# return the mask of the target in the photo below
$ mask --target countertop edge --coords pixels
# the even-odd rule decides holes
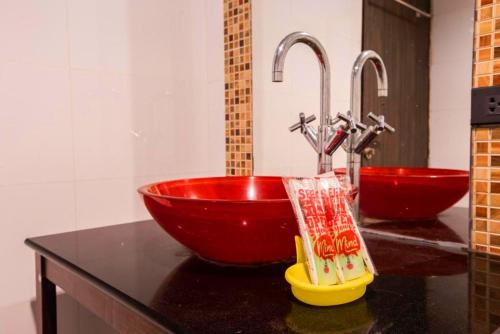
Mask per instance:
[[[73,264],[69,261],[56,255],[52,252],[38,245],[31,240],[31,238],[26,238],[24,244],[32,249],[37,253],[53,261],[67,269],[76,272],[92,284],[93,284],[99,289],[103,290],[117,300],[123,303],[137,312],[159,327],[165,329],[166,333],[175,333],[181,330],[176,324],[166,320],[159,313],[157,318],[148,314],[148,307],[140,303],[123,293],[119,290],[107,284],[100,279],[90,274],[84,270]]]

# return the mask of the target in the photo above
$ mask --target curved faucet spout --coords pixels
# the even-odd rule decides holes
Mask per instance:
[[[384,63],[379,54],[372,50],[368,50],[360,53],[353,66],[351,77],[351,87],[350,110],[355,121],[360,123],[361,119],[361,84],[363,68],[367,61],[370,61],[376,73],[377,78],[378,94],[379,97],[386,97],[388,94],[388,82],[386,69]],[[361,164],[360,147],[365,146],[371,142],[378,133],[374,132],[373,127],[369,127],[363,135],[350,136],[347,141],[347,174],[354,186],[359,192],[360,180],[360,168]],[[353,205],[353,210],[355,218],[359,220],[359,194],[355,199]],[[358,146],[358,152],[356,152],[356,144],[357,140],[361,141]]]
[[[297,43],[302,43],[308,45],[314,52],[317,57],[320,67],[321,92],[320,109],[320,123],[317,135],[317,146],[316,150],[319,154],[318,173],[323,173],[331,171],[331,157],[324,153],[324,147],[327,136],[328,127],[330,122],[330,66],[326,52],[324,48],[321,44],[318,39],[305,32],[295,32],[286,36],[279,44],[274,55],[272,69],[272,82],[283,82],[283,73],[285,58],[290,48]]]
[[[386,97],[388,94],[388,80],[385,65],[379,54],[372,50],[367,50],[360,53],[354,63],[351,75],[351,88],[350,109],[353,116],[357,121],[361,121],[361,91],[362,71],[367,61],[370,61],[376,73],[377,78],[378,96],[381,97]]]
[[[321,92],[321,107],[320,124],[326,125],[326,122],[330,117],[330,64],[325,50],[320,41],[311,35],[305,32],[294,32],[284,37],[277,47],[274,55],[272,67],[272,82],[283,82],[283,77],[284,65],[286,56],[290,48],[297,43],[302,43],[308,45],[314,52],[318,60],[320,68]]]

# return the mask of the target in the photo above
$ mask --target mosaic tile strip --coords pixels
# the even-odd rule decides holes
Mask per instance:
[[[252,107],[252,45],[251,0],[224,0],[224,49],[225,93],[225,149],[226,175],[253,175],[253,130]]]
[[[476,0],[474,52],[474,64],[473,87],[484,87],[496,85],[500,85],[500,0]]]
[[[478,251],[496,254],[500,254],[500,127],[494,128],[476,128],[472,130],[472,153],[471,170],[472,174],[471,199],[471,213],[472,221],[471,244],[472,248]]]
[[[498,127],[488,128],[477,128],[472,130],[471,185],[471,217],[472,221],[471,232],[471,247],[475,250],[495,254],[500,254],[500,124]],[[500,0],[476,0],[475,22],[473,87],[484,87],[500,85]]]

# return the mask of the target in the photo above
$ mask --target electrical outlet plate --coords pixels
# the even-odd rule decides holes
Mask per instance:
[[[471,125],[500,124],[500,86],[477,88],[472,89],[471,100],[472,111],[471,114]]]
[[[494,95],[488,97],[488,110],[490,114],[500,114],[500,95]]]

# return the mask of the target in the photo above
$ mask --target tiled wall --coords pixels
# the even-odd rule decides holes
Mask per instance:
[[[122,223],[150,218],[136,190],[139,185],[167,179],[201,176],[220,175],[224,173],[224,123],[223,3],[211,0],[151,1],[50,0],[46,1],[0,1],[0,215],[2,230],[0,234],[0,260],[4,274],[0,276],[0,333],[34,333],[32,302],[35,293],[33,252],[22,243],[25,238],[34,236]]]
[[[500,126],[487,128],[476,128],[472,130],[472,159],[471,210],[472,220],[471,247],[477,251],[500,254]],[[475,62],[473,83],[474,87],[483,87],[500,85],[500,0],[476,0],[476,22],[474,46],[475,50],[474,57]]]
[[[251,0],[224,0],[224,61],[225,83],[225,149],[226,175],[253,175],[253,139],[252,98],[252,29]]]
[[[471,327],[470,326],[471,333],[486,334],[495,332],[500,326],[500,258],[484,254],[472,254],[470,262],[471,266],[470,293]]]
[[[472,171],[473,178],[472,185],[472,205],[473,227],[472,240],[473,248],[479,251],[500,254],[500,128],[475,128],[472,132],[472,146],[473,157],[472,162],[473,166]]]
[[[474,87],[483,87],[496,85],[500,85],[500,0],[476,0],[476,26],[475,31],[476,35],[475,42],[475,62],[476,62],[474,74]]]

